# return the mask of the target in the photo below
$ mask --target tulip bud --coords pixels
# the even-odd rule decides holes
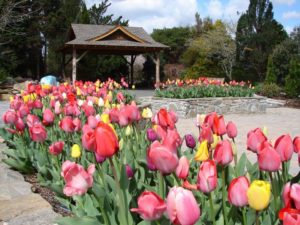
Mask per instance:
[[[186,146],[192,149],[194,149],[196,145],[196,142],[194,138],[191,134],[187,134],[186,136],[185,134],[185,138]]]
[[[250,207],[258,211],[265,209],[269,204],[271,195],[271,190],[270,183],[265,181],[260,180],[256,180],[252,182],[248,190],[247,189],[247,194],[248,200]]]
[[[157,140],[157,135],[155,131],[153,129],[149,128],[147,130],[147,139],[152,142],[156,140]]]
[[[229,138],[235,138],[237,135],[237,129],[235,124],[231,121],[229,122],[228,123],[226,127],[227,134]]]
[[[134,176],[134,172],[132,168],[128,165],[126,165],[126,172],[128,179],[130,179]]]
[[[205,141],[202,141],[200,145],[198,147],[196,154],[194,158],[197,161],[204,161],[208,159],[209,157],[208,147],[208,143],[206,139]]]
[[[182,156],[179,161],[178,165],[176,169],[176,174],[178,178],[185,180],[187,178],[189,171],[189,160],[184,156]]]
[[[214,152],[214,153],[213,157],[216,162],[221,165],[224,166],[228,165],[233,159],[233,153],[231,144],[229,140],[225,140],[218,143]]]
[[[78,144],[74,144],[71,149],[71,157],[75,158],[79,158],[81,155],[81,150],[79,145]]]
[[[228,199],[231,204],[236,206],[239,207],[243,207],[247,205],[248,204],[247,191],[249,187],[249,182],[247,178],[243,176],[242,176],[232,180],[229,186],[228,191]]]
[[[132,133],[132,129],[130,125],[128,125],[125,130],[125,134],[126,136],[130,136]]]
[[[296,153],[300,153],[300,136],[298,136],[294,138],[293,142],[294,148],[294,152]]]

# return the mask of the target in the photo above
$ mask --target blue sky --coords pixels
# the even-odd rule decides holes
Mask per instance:
[[[109,8],[108,13],[112,13],[115,15],[122,15],[124,18],[129,19],[129,26],[139,26],[144,27],[150,34],[154,28],[158,28],[180,26],[190,25],[194,24],[194,16],[196,12],[199,12],[202,18],[208,16],[214,19],[222,19],[229,22],[237,22],[239,16],[237,12],[243,13],[248,8],[249,0],[109,0],[112,4]],[[274,8],[274,16],[280,23],[284,25],[285,28],[289,33],[295,25],[300,25],[300,0],[272,0]],[[86,3],[89,8],[93,4],[99,4],[101,0],[86,0]]]

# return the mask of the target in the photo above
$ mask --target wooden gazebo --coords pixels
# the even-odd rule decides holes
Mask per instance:
[[[66,66],[65,58],[66,54],[71,54],[72,66],[72,81],[76,81],[76,68],[77,63],[83,56],[89,52],[94,52],[98,54],[113,55],[130,55],[130,70],[129,83],[133,84],[133,67],[136,56],[140,54],[149,53],[153,53],[153,59],[156,65],[156,84],[160,83],[160,70],[159,72],[160,65],[159,52],[169,47],[153,40],[151,36],[141,27],[131,27],[104,25],[78,24],[71,24],[71,27],[69,31],[65,45],[60,49],[63,54],[63,76],[65,76],[65,64]]]

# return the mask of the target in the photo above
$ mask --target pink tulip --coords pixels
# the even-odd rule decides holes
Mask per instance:
[[[294,183],[293,185],[292,183],[290,194],[290,196],[293,201],[296,208],[296,209],[300,210],[300,184],[296,183]]]
[[[101,163],[105,161],[106,159],[107,158],[100,155],[96,153],[98,152],[95,152],[95,155],[97,163]]]
[[[214,118],[213,127],[212,125],[213,132],[219,136],[222,136],[227,133],[226,128],[224,118],[223,116],[215,116]]]
[[[233,154],[231,142],[228,140],[223,140],[225,141],[220,141],[216,146],[213,157],[217,164],[224,166],[228,165],[233,159]]]
[[[46,126],[50,125],[54,122],[55,116],[51,110],[49,109],[45,109],[43,113],[43,124]]]
[[[294,152],[296,153],[300,153],[300,136],[298,136],[294,138],[293,142],[294,148]]]
[[[47,133],[45,128],[41,125],[43,124],[34,124],[33,126],[29,128],[29,131],[31,139],[36,142],[44,142],[47,137]]]
[[[88,117],[87,124],[91,127],[89,128],[95,129],[97,127],[98,121],[95,116],[92,115]]]
[[[62,151],[64,147],[64,142],[62,141],[58,141],[54,143],[49,146],[49,152],[53,155],[59,155]]]
[[[43,105],[41,101],[39,100],[35,100],[33,103],[33,107],[37,109],[42,109],[43,107]]]
[[[95,115],[96,113],[96,112],[93,106],[89,105],[88,106],[87,104],[82,107],[82,108],[86,116],[87,117],[91,115]]]
[[[109,113],[109,118],[112,123],[118,123],[119,121],[119,110],[116,108],[114,108],[110,110]]]
[[[217,172],[215,163],[211,160],[203,161],[200,167],[198,175],[197,186],[199,190],[205,193],[209,193],[216,189],[217,185]]]
[[[182,143],[181,138],[177,130],[175,129],[167,129],[167,133],[165,138],[162,138],[162,143],[170,148],[173,152],[177,154],[177,149],[181,144]]]
[[[148,191],[144,191],[138,198],[138,208],[134,208],[130,209],[131,212],[135,212],[139,213],[142,218],[149,221],[156,220],[160,218],[162,216],[166,209],[166,205],[162,198],[156,194],[156,193]]]
[[[300,214],[298,213],[288,213],[288,212],[284,214],[283,221],[283,225],[300,225]]]
[[[74,126],[75,126],[74,130],[75,132],[79,132],[81,129],[81,120],[78,118],[74,118],[73,121]]]
[[[167,199],[167,213],[170,220],[173,224],[189,225],[193,225],[194,224],[199,220],[201,212],[196,200],[192,192],[181,187],[176,187],[171,188],[168,194]]]
[[[255,153],[257,153],[257,151],[258,145],[267,140],[267,139],[260,128],[256,128],[256,129],[250,131],[247,135],[247,149]]]
[[[226,129],[228,137],[233,139],[234,138],[237,136],[237,129],[235,124],[231,121],[227,123]]]
[[[87,171],[80,165],[70,161],[65,161],[62,166],[62,170],[61,174],[64,178],[66,184],[63,191],[66,196],[82,195],[83,194],[87,192],[88,188],[92,187],[93,183],[93,174],[95,171],[95,166],[96,165],[92,164],[88,167]]]
[[[238,207],[243,207],[247,205],[248,203],[247,191],[249,187],[250,184],[248,180],[245,176],[241,176],[232,180],[229,186],[228,191],[228,199],[231,204]]]
[[[21,132],[25,130],[25,125],[23,121],[19,116],[15,123],[16,130]]]
[[[26,118],[26,121],[27,125],[29,128],[35,125],[36,124],[40,124],[40,120],[39,119],[36,115],[30,114],[28,114]]]
[[[69,104],[69,103],[65,105],[64,110],[64,114],[67,116],[79,116],[81,112],[80,111],[77,105],[73,104]],[[57,105],[59,106],[58,103]]]
[[[72,118],[67,116],[68,117],[63,118],[59,123],[59,126],[62,130],[66,132],[71,133],[75,131],[75,126],[73,122]]]
[[[258,150],[258,161],[259,169],[263,171],[272,172],[278,171],[280,167],[281,163],[280,156],[274,149],[266,140],[262,145],[263,146],[258,148],[261,150]]]
[[[280,156],[282,162],[289,161],[292,157],[292,156],[294,149],[293,143],[291,138],[290,135],[281,135],[276,141],[274,147],[276,151],[277,151]]]
[[[89,130],[91,131],[84,132],[82,136],[82,146],[86,149],[90,151],[95,151],[96,149],[96,143],[94,130]]]
[[[300,210],[300,184],[296,183],[295,183],[291,185],[289,181],[284,187],[283,190],[282,197],[284,202],[284,206],[287,208],[289,208],[293,206],[298,210]]]
[[[157,141],[154,141],[151,145],[149,150],[148,151],[148,156],[149,160],[155,167],[157,169],[163,173],[164,174],[169,174],[176,170],[176,168],[178,164],[178,158],[176,153],[174,153],[172,148],[166,145],[164,145]]]
[[[179,161],[178,165],[176,169],[176,174],[178,178],[185,180],[187,177],[189,173],[189,160],[184,156],[182,156]]]
[[[27,105],[23,104],[22,104],[19,109],[18,112],[20,117],[22,118],[26,116],[30,113],[30,111]]]
[[[120,103],[124,102],[125,98],[122,92],[118,92],[117,95],[117,101]]]
[[[15,111],[13,110],[8,110],[8,112],[7,110],[3,116],[3,120],[5,124],[7,124],[14,125],[18,118],[18,117]]]

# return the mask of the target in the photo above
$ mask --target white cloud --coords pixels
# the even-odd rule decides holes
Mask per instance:
[[[297,1],[295,0],[273,0],[271,1],[275,4],[282,4],[291,5],[295,3]]]
[[[300,19],[300,12],[292,11],[287,11],[289,12],[284,12],[282,16],[284,20],[285,19],[287,20],[290,19]]]
[[[111,0],[111,5],[108,9],[108,13],[112,13],[116,16],[123,16],[124,19],[129,19],[129,26],[140,26],[144,28],[147,32],[152,32],[153,28],[160,28],[169,27],[190,25],[194,23],[195,19],[194,18],[195,14],[198,10],[197,5],[197,0],[175,0],[171,1],[165,0]],[[95,3],[99,3],[99,1],[93,0],[87,0],[86,3],[88,7]]]
[[[218,19],[222,19],[224,20],[236,22],[238,19],[241,13],[246,11],[248,7],[249,3],[250,2],[246,0],[240,1],[242,0],[230,0],[225,3],[219,0],[209,0],[208,4],[204,4],[204,8],[200,8],[200,14],[206,16],[208,16],[215,20]]]

